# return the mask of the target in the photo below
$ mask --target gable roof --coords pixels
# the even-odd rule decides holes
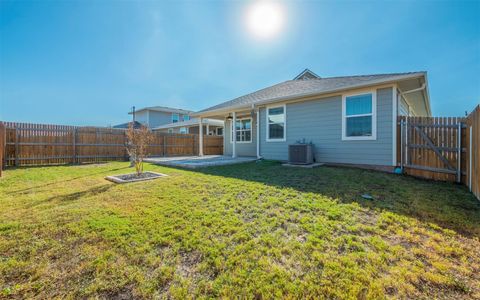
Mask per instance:
[[[424,77],[426,81],[426,72],[422,71],[420,72],[396,73],[386,74],[364,75],[336,77],[318,78],[306,80],[289,80],[257,91],[219,104],[200,111],[192,115],[201,115],[208,112],[221,111],[231,108],[247,108],[254,104],[263,104],[289,100],[302,97],[312,96],[336,92],[345,90],[395,82],[408,79]]]
[[[156,111],[163,112],[171,113],[188,114],[192,114],[193,112],[193,111],[175,108],[160,106],[154,106],[150,107],[147,107],[136,110],[136,113],[146,110]],[[132,114],[131,110],[128,114]]]
[[[312,71],[307,68],[298,75],[293,79],[296,80],[300,80],[315,79],[322,78],[316,74]]]

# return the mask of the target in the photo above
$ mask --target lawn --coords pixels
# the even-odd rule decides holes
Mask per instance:
[[[0,298],[96,297],[101,298],[301,298],[357,299],[388,298],[450,298],[461,299],[480,298],[480,203],[463,186],[432,182],[396,175],[356,169],[325,167],[314,169],[285,168],[274,162],[252,163],[191,171],[148,165],[145,169],[169,174],[166,178],[140,183],[117,185],[103,179],[107,175],[131,172],[126,162],[96,165],[45,167],[7,170],[0,182]],[[373,200],[362,199],[364,193],[372,194]]]

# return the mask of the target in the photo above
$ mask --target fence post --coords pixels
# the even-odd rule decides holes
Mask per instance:
[[[127,130],[125,130],[124,132],[123,130],[124,144],[124,150],[125,156],[124,156],[126,161],[130,161],[130,158],[127,148],[129,144],[127,143],[129,143],[127,135]]]
[[[405,120],[402,118],[400,122],[400,160],[400,165],[402,173],[403,173],[404,167],[404,129]]]
[[[72,163],[75,164],[76,162],[76,128],[72,130]]]
[[[468,167],[469,171],[468,176],[469,180],[467,184],[469,188],[470,192],[472,192],[472,153],[473,149],[472,140],[472,132],[473,124],[470,124],[469,131],[469,141],[468,148],[469,158]]]
[[[1,121],[0,123],[0,177],[2,176],[2,172],[4,164],[4,160],[6,147],[6,130],[4,125]]]
[[[17,126],[15,129],[15,137],[16,135],[15,142],[15,166],[18,167],[19,165],[19,159],[18,154],[19,156],[19,132]]]
[[[459,122],[458,125],[457,144],[458,145],[457,150],[457,183],[461,183],[462,170],[461,167],[461,158],[462,146],[461,142],[462,130],[462,122]]]
[[[163,138],[163,147],[162,151],[163,153],[163,157],[167,156],[166,155],[166,136],[164,133]]]
[[[196,153],[195,149],[196,141],[196,135],[192,135],[193,142],[192,145],[192,155],[194,155],[195,157]]]
[[[405,163],[406,165],[410,165],[411,164],[409,160],[409,123],[409,118],[407,115],[405,122],[405,159]]]

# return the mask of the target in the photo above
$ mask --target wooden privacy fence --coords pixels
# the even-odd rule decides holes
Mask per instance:
[[[5,146],[5,128],[4,124],[0,122],[0,178],[2,174],[3,156],[4,158]]]
[[[467,154],[467,159],[468,163],[466,164],[467,170],[467,174],[465,182],[472,192],[480,199],[480,104],[467,118],[467,142],[469,150]]]
[[[480,172],[479,159],[480,111],[478,106],[469,116],[464,118],[452,117],[399,117],[399,124],[397,130],[397,157],[398,163],[408,175],[430,179],[462,183],[468,186],[480,200]]]
[[[465,157],[466,148],[461,146],[465,141],[465,122],[465,118],[448,117],[444,118],[440,117],[400,117],[400,126],[401,146],[398,152],[400,155],[400,164],[404,169],[405,173],[415,176],[436,180],[455,181],[460,182],[462,174],[462,162],[465,166]]]
[[[99,127],[83,127],[24,123],[0,122],[0,156],[3,166],[25,166],[96,162],[129,159],[125,147],[126,141],[125,130]],[[154,138],[148,149],[149,156],[165,156],[198,155],[198,136],[193,134],[175,134],[154,132]],[[223,154],[223,136],[204,136],[204,154]],[[2,134],[1,128],[5,128],[4,135],[5,142],[1,144]]]

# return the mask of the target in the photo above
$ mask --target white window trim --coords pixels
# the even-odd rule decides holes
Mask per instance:
[[[253,125],[251,117],[246,117],[238,118],[237,116],[236,121],[246,120],[250,120],[250,130],[251,132],[250,137],[250,141],[236,141],[236,144],[243,144],[252,143],[253,137],[253,132],[252,125]],[[234,123],[233,125],[233,120],[234,119],[230,120],[230,143],[233,144],[233,129]]]
[[[276,105],[266,106],[266,112],[265,110],[266,118],[266,142],[284,142],[286,141],[287,123],[287,117],[286,104],[281,104],[283,105]],[[284,111],[284,131],[283,138],[281,139],[270,139],[269,136],[269,126],[268,113],[269,109],[274,108],[280,108],[278,107],[283,107]]]
[[[366,91],[345,94],[342,95],[342,140],[346,141],[365,140],[377,140],[377,111],[376,90],[370,90]],[[350,137],[346,136],[346,118],[347,120],[346,111],[346,98],[354,96],[364,95],[367,94],[372,94],[372,114],[364,114],[354,115],[355,117],[368,116],[372,116],[372,136],[362,136]]]
[[[180,122],[180,115],[177,113],[172,113],[171,118],[172,123],[176,123]],[[174,122],[174,115],[178,116],[177,117],[177,122]]]

